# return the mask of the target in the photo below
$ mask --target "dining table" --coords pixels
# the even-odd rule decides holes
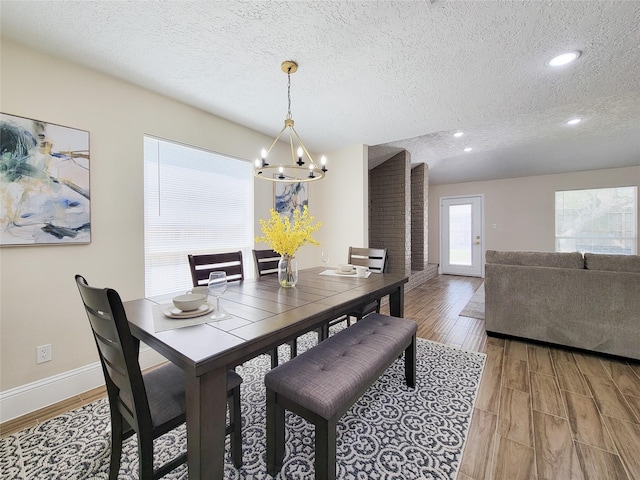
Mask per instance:
[[[394,273],[372,273],[367,276],[342,275],[327,267],[316,267],[300,270],[296,287],[281,287],[276,274],[229,283],[226,291],[220,299],[220,305],[228,314],[224,320],[211,320],[208,313],[198,325],[181,326],[182,319],[171,320],[176,328],[158,328],[163,306],[170,306],[172,297],[185,291],[154,297],[137,299],[123,302],[132,334],[142,342],[158,352],[185,372],[188,475],[191,480],[210,480],[223,479],[224,473],[226,407],[227,396],[226,381],[228,370],[256,356],[267,353],[307,332],[319,329],[332,320],[348,314],[361,304],[388,297],[390,315],[402,318],[404,307],[404,286],[408,279],[407,275]]]

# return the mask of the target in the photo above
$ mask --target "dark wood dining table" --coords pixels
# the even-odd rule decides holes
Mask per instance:
[[[230,283],[220,302],[231,318],[192,326],[156,332],[154,318],[158,313],[157,305],[171,303],[172,295],[126,301],[124,305],[133,335],[184,370],[186,377],[186,398],[188,473],[191,480],[208,480],[223,479],[224,471],[226,404],[226,378],[228,370],[258,355],[269,352],[278,346],[307,332],[317,329],[327,322],[346,314],[362,303],[389,296],[390,315],[402,317],[404,308],[404,285],[408,280],[407,276],[399,274],[372,274],[367,278],[343,275],[319,275],[326,269],[318,267],[300,271],[297,286],[290,288],[281,288],[275,275]]]

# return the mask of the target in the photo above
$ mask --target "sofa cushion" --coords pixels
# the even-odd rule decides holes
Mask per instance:
[[[584,260],[582,254],[578,252],[541,252],[519,251],[501,251],[487,250],[486,255],[486,262],[489,263],[509,265],[549,267],[577,269],[584,269]]]
[[[585,253],[585,267],[590,270],[611,271],[619,272],[640,273],[640,256],[636,255],[622,255]]]

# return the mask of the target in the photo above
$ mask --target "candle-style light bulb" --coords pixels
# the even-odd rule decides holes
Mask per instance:
[[[256,158],[254,163],[256,168],[260,168],[262,165],[262,161],[258,158]]]
[[[298,159],[296,163],[300,166],[304,165],[305,162],[302,159],[303,151],[302,147],[298,147],[297,152]]]
[[[324,172],[328,171],[327,170],[326,165],[326,161],[327,161],[325,156],[323,154],[320,161],[322,166],[321,170]]]
[[[267,154],[266,148],[265,150],[264,147],[261,151],[261,158],[264,160],[266,158]]]
[[[279,166],[278,168],[279,174],[278,178],[282,180],[283,179],[285,178],[283,171],[284,171],[283,166]]]

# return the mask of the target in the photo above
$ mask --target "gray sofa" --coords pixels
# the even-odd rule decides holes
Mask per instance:
[[[486,254],[485,311],[487,333],[514,336],[640,360],[640,256],[569,253],[523,252],[507,252],[488,250]]]

